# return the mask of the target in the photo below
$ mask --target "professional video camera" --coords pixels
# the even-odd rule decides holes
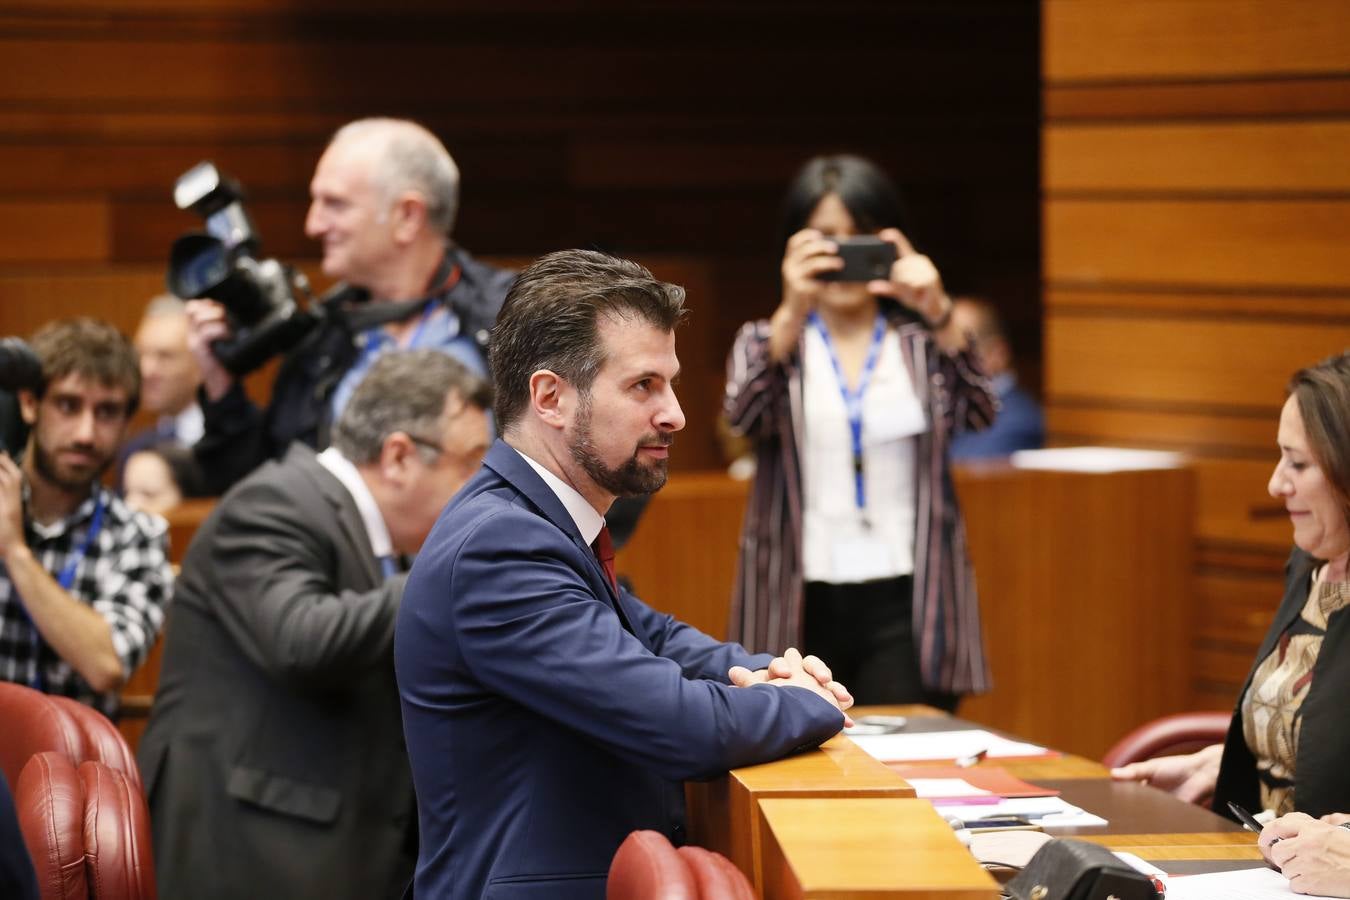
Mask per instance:
[[[16,459],[26,447],[28,427],[21,416],[16,391],[24,389],[40,394],[43,383],[41,362],[26,342],[16,337],[0,338],[0,449]]]
[[[238,376],[251,372],[276,354],[292,348],[316,323],[323,307],[313,303],[308,281],[302,272],[273,258],[259,259],[260,239],[242,204],[243,195],[239,184],[221,174],[211,162],[203,161],[184,173],[175,182],[174,199],[178,208],[194,212],[205,220],[207,233],[190,233],[177,238],[171,250],[167,279],[168,288],[182,299],[209,298],[224,304],[235,337],[213,344],[212,351],[228,371]]]

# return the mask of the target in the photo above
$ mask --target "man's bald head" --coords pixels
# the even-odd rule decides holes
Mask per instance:
[[[426,203],[428,225],[437,232],[449,237],[457,214],[459,187],[459,171],[453,159],[439,139],[424,127],[410,120],[378,117],[357,120],[345,125],[335,133],[328,146],[332,149],[340,144],[368,156],[371,164],[369,177],[382,195],[386,204],[391,203],[406,190],[420,194]]]

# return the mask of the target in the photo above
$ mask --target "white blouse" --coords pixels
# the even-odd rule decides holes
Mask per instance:
[[[828,348],[817,327],[805,328],[803,362],[803,393],[804,417],[802,455],[803,495],[803,559],[805,580],[833,583],[854,583],[909,575],[914,571],[915,513],[915,436],[928,430],[929,424],[901,355],[898,334],[887,328],[873,373],[862,399],[862,431],[865,507],[857,506],[852,442],[847,410]]]

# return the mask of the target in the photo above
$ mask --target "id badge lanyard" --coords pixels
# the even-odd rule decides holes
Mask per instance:
[[[105,507],[102,493],[98,492],[89,527],[84,539],[57,576],[57,583],[65,592],[70,592],[74,584],[77,569],[90,550],[100,531]],[[28,614],[27,609],[20,602],[20,607],[28,619],[31,631],[32,650],[34,663],[34,677],[32,685],[38,691],[46,693],[46,680],[42,670],[41,651],[42,641],[36,625]]]
[[[849,389],[846,377],[827,328],[817,313],[813,311],[807,321],[818,330],[829,355],[846,410],[850,432],[855,488],[855,502],[864,523],[869,524],[866,515],[866,492],[863,447],[863,399],[879,357],[885,331],[885,318],[878,312],[867,355],[855,390]]]

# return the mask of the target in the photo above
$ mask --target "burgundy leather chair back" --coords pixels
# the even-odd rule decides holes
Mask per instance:
[[[1231,711],[1201,711],[1175,714],[1150,721],[1130,732],[1109,749],[1102,759],[1103,764],[1109,767],[1116,767],[1161,756],[1188,753],[1225,740],[1232,716]]]
[[[14,783],[15,803],[21,829],[35,868],[41,900],[86,900],[89,896],[84,844],[85,810],[83,786],[75,765],[62,753],[49,751],[35,754]]]
[[[85,761],[78,769],[84,792],[83,842],[90,896],[99,900],[157,900],[148,809],[140,788],[125,774],[99,762]]]
[[[695,879],[701,900],[757,900],[755,892],[748,878],[724,856],[700,847],[682,846],[677,851]]]
[[[694,877],[681,857],[665,836],[655,831],[639,830],[631,833],[623,842],[613,858],[608,876],[606,896],[607,900],[700,900]]]
[[[70,698],[52,696],[52,700],[66,712],[79,725],[84,737],[82,761],[87,759],[102,762],[110,768],[123,774],[138,792],[144,793],[140,774],[135,757],[125,739],[109,719],[97,710]]]
[[[127,776],[97,761],[84,761],[77,767],[61,752],[49,751],[34,755],[21,774],[15,788],[15,802],[24,839],[33,860],[42,900],[157,900],[147,802]]]
[[[54,751],[64,756],[74,766],[85,757],[85,739],[83,730],[52,697],[28,687],[7,682],[0,682],[0,722],[4,723],[3,735],[0,739],[0,769],[13,787],[32,756],[45,751]]]

